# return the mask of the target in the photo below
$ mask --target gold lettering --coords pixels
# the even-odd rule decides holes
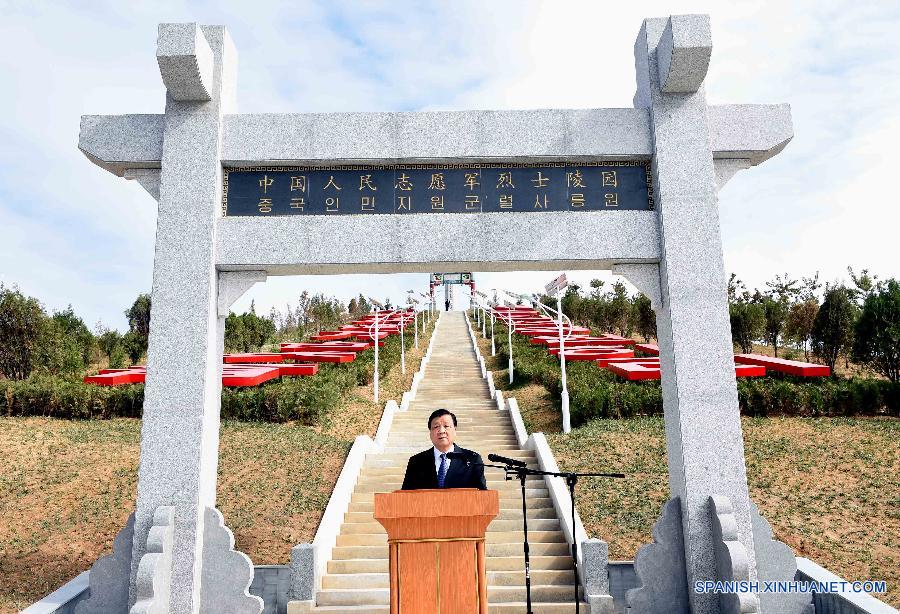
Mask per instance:
[[[326,212],[339,212],[339,197],[329,197],[325,199]]]
[[[376,191],[377,187],[372,184],[372,174],[360,175],[360,185],[359,190],[368,189],[372,191]]]
[[[446,186],[444,177],[444,173],[433,173],[431,177],[431,182],[429,186],[429,190],[445,190]]]
[[[502,209],[513,209],[513,195],[500,195],[499,200],[499,207]]]
[[[570,204],[572,208],[583,208],[585,205],[585,197],[583,193],[574,193],[570,195]]]
[[[480,210],[480,196],[476,194],[474,195],[469,195],[465,196],[465,210]]]
[[[268,175],[264,175],[264,177],[259,180],[259,185],[263,190],[264,194],[267,193],[267,189],[273,185],[274,181],[273,179],[268,178]]]
[[[395,189],[398,189],[404,191],[411,191],[413,188],[413,184],[412,184],[408,175],[402,172],[395,185]]]
[[[439,195],[435,196],[432,196],[430,200],[431,200],[432,210],[444,210],[444,199],[443,195]]]
[[[299,197],[301,198],[292,198],[290,202],[290,209],[296,209],[302,211],[304,210],[305,202],[305,198]]]
[[[297,191],[306,192],[307,184],[307,176],[292,176],[291,178],[290,191]]]
[[[605,207],[618,207],[617,197],[617,193],[606,193],[605,196]]]
[[[473,190],[480,185],[479,180],[478,182],[479,176],[477,172],[473,173],[465,173],[465,184],[469,190]]]
[[[536,195],[535,203],[533,208],[538,209],[538,208],[547,209],[549,204],[548,197],[545,193],[543,196],[543,203],[542,205],[540,195]]]
[[[411,211],[411,196],[398,196],[397,208],[396,211],[400,211],[403,210],[407,211]]]
[[[583,175],[580,170],[573,171],[567,172],[567,187],[572,188],[584,188],[588,187],[584,184],[584,179]]]
[[[499,173],[496,189],[508,188],[515,189],[512,177],[512,172],[511,171],[507,172]]]
[[[537,171],[537,178],[530,180],[534,185],[534,187],[539,188],[544,188],[549,182],[549,178],[543,176],[541,171]]]
[[[339,191],[342,189],[335,181],[333,175],[330,175],[328,183],[323,187],[323,191],[329,189],[327,188],[332,187]]]
[[[273,202],[271,198],[261,198],[258,204],[258,208],[260,213],[270,213],[272,210],[272,206]]]
[[[375,210],[375,196],[361,196],[360,204],[361,206],[361,211],[372,212]]]
[[[602,187],[618,187],[617,178],[617,171],[602,171]]]

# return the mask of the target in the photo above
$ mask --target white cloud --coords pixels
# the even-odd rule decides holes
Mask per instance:
[[[0,281],[17,284],[55,309],[71,302],[86,321],[125,325],[122,313],[137,293],[150,289],[156,207],[137,185],[107,175],[89,163],[76,149],[79,115],[162,111],[164,93],[155,63],[156,24],[167,20],[228,24],[239,51],[239,107],[244,112],[630,106],[634,89],[633,42],[643,17],[692,12],[711,12],[715,49],[706,88],[710,102],[791,102],[796,138],[782,154],[758,168],[739,173],[719,196],[726,267],[757,286],[779,271],[801,275],[820,270],[824,279],[844,276],[846,264],[871,268],[883,277],[900,276],[894,230],[900,226],[887,181],[900,161],[895,149],[900,91],[900,50],[894,36],[900,23],[900,5],[834,1],[645,2],[615,7],[596,2],[342,2],[190,4],[173,0],[159,3],[29,4],[7,4],[0,27],[0,76],[7,94],[0,104]],[[291,301],[304,287],[346,297],[359,292],[400,298],[407,288],[427,285],[425,275],[279,278],[257,287],[235,306],[242,309],[254,298],[261,310]],[[477,275],[481,287],[516,285],[537,290],[553,274]],[[592,273],[569,275],[586,284]]]

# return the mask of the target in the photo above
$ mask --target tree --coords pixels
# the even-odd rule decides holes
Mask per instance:
[[[92,333],[80,317],[75,314],[72,306],[70,303],[66,309],[59,312],[55,312],[52,318],[55,322],[59,324],[64,335],[71,337],[80,350],[83,364],[88,365],[93,361],[97,347],[97,341]]]
[[[642,335],[645,341],[648,341],[652,338],[656,338],[657,333],[656,326],[656,315],[652,308],[651,302],[649,298],[642,294],[638,294],[634,297],[632,310],[634,326],[638,333]]]
[[[752,353],[754,341],[763,334],[765,322],[765,316],[762,304],[741,299],[729,305],[729,313],[733,343],[739,346],[743,353]]]
[[[121,352],[122,336],[117,330],[111,329],[107,329],[99,324],[97,330],[98,341],[101,351],[106,355],[110,362],[112,368],[112,358],[117,349],[119,349],[123,357],[125,352]]]
[[[800,281],[791,279],[786,272],[784,275],[776,275],[774,279],[765,283],[769,289],[761,298],[760,302],[763,306],[765,319],[765,340],[773,347],[775,357],[778,357],[778,348],[785,326],[791,303],[801,292]]]
[[[853,268],[848,266],[848,273],[853,283],[853,288],[849,290],[851,297],[857,305],[862,306],[866,299],[875,291],[881,286],[877,276],[869,274],[868,269],[862,269],[858,275],[854,272]]]
[[[125,312],[129,325],[129,331],[123,339],[126,353],[131,357],[133,363],[137,362],[147,349],[150,329],[151,307],[151,295],[141,293],[130,308]]]
[[[811,339],[814,322],[819,309],[818,301],[813,298],[796,302],[791,305],[787,316],[785,328],[786,335],[802,347],[806,359],[808,362],[811,343]]]
[[[0,283],[0,347],[0,374],[10,379],[25,379],[34,368],[41,337],[47,317],[37,299],[23,295],[16,286],[11,289]]]
[[[76,336],[68,333],[65,324],[54,318],[47,318],[44,322],[37,351],[36,369],[52,374],[73,375],[80,374],[85,368],[83,349]]]
[[[853,353],[854,359],[865,364],[872,369],[888,378],[892,382],[897,383],[900,379],[900,284],[897,280],[889,279],[876,290],[872,291],[866,298],[855,326],[855,337],[853,345]]]
[[[631,332],[629,328],[629,317],[631,309],[631,304],[626,285],[621,281],[617,281],[613,284],[612,291],[609,296],[609,311],[610,329],[623,336],[629,336]]]
[[[779,341],[784,330],[786,321],[790,306],[788,300],[783,297],[764,296],[761,301],[764,317],[764,330],[766,342],[773,347],[775,357],[778,356]]]
[[[137,364],[146,350],[146,340],[137,333],[130,330],[122,337],[122,348],[131,361],[131,364]]]
[[[813,351],[833,370],[840,353],[845,352],[852,347],[853,335],[853,326],[857,309],[851,298],[851,291],[843,285],[827,286],[823,302],[819,309],[814,321],[812,333]]]

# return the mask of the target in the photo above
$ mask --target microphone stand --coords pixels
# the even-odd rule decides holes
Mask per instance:
[[[527,614],[533,614],[532,609],[530,573],[530,560],[527,525],[526,490],[526,476],[533,475],[559,477],[564,478],[569,490],[572,513],[571,521],[572,537],[571,549],[573,564],[576,614],[580,614],[580,603],[577,555],[577,537],[575,533],[575,487],[579,477],[592,477],[625,478],[625,473],[595,473],[551,472],[508,464],[503,467],[506,472],[506,479],[509,480],[513,474],[519,479],[521,484],[524,539],[524,547]]]

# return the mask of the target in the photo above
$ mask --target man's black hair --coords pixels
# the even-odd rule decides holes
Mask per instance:
[[[432,423],[434,419],[442,416],[447,415],[451,416],[453,423],[454,428],[458,425],[457,418],[455,414],[444,408],[439,408],[432,412],[428,420],[428,428],[430,431],[432,427]]]

